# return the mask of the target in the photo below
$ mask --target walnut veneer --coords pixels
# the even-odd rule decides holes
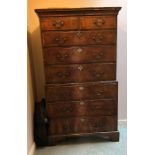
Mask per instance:
[[[39,17],[41,30],[42,47],[44,59],[45,79],[45,84],[46,100],[47,104],[46,108],[49,122],[48,135],[49,146],[60,140],[72,136],[99,136],[114,141],[119,141],[119,133],[117,128],[118,106],[118,83],[116,80],[116,54],[117,32],[117,15],[121,7],[102,7],[100,8],[83,8],[61,9],[37,9],[35,10]]]

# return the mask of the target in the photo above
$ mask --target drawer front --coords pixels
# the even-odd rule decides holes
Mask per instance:
[[[74,30],[78,29],[79,25],[78,21],[78,17],[45,17],[40,19],[41,27],[42,30]]]
[[[94,82],[96,83],[82,84],[77,84],[59,85],[54,85],[52,86],[46,85],[46,98],[47,102],[54,101],[66,101],[71,100],[75,101],[91,99],[106,99],[117,98],[117,82],[106,82],[108,83],[100,82]]]
[[[117,121],[115,116],[109,116],[91,117],[86,117],[82,116],[84,117],[80,117],[74,118],[75,117],[69,118],[55,119],[50,121],[49,123],[49,127],[48,134],[57,135],[80,133],[98,132],[114,131],[117,130]]]
[[[81,29],[99,29],[112,28],[116,28],[117,23],[116,22],[116,17],[114,16],[82,16],[84,17],[80,17],[80,23]]]
[[[116,28],[116,17],[114,16],[81,16],[77,17],[75,16],[71,16],[69,17],[43,17],[40,19],[41,27],[42,30],[69,30],[86,29],[103,29],[112,28]]]
[[[105,80],[115,80],[116,76],[116,64],[114,63],[97,63],[93,64],[88,64],[70,65],[64,65],[48,66],[45,67],[45,71],[46,83],[63,83],[82,82],[89,82]]]
[[[59,101],[52,103],[47,103],[47,108],[48,118],[68,117],[85,116],[105,115],[116,115],[117,113],[117,100],[113,99],[108,99],[106,100],[103,99],[99,100],[89,100],[73,101],[63,102],[65,101],[59,102],[61,101],[57,102]]]
[[[91,44],[89,45],[102,44],[115,44],[116,42],[116,31],[114,30],[107,30],[103,31],[67,31],[69,32],[65,31],[62,32],[58,31],[50,31],[42,32],[42,37],[43,45],[44,47],[53,46],[57,46],[74,45],[86,45]]]
[[[114,46],[109,46],[101,45],[95,46],[95,45],[93,46],[83,47],[83,46],[65,47],[51,47],[43,49],[44,57],[44,63],[47,64],[58,64],[83,63],[100,62],[115,62],[116,60],[116,47]]]

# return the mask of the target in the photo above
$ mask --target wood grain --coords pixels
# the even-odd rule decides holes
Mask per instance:
[[[117,100],[115,99],[100,99],[98,100],[89,100],[71,101],[61,101],[51,102],[47,103],[47,109],[48,117],[52,119],[53,118],[58,118],[71,117],[84,116],[88,116],[109,115],[116,115],[117,113]]]
[[[102,62],[116,62],[116,48],[115,46],[101,45],[95,45],[93,46],[79,46],[61,47],[54,47],[44,48],[43,50],[44,58],[44,62],[46,65],[63,64],[72,64],[83,63]]]
[[[116,31],[114,30],[105,30],[99,31],[95,30],[93,31],[61,31],[63,32],[57,31],[46,31],[42,32],[42,35],[43,47],[57,46],[61,46],[78,45],[85,45],[108,44],[115,44],[116,42]]]
[[[92,81],[115,80],[116,78],[116,64],[114,63],[95,63],[93,64],[82,64],[66,65],[46,66],[45,71],[46,84],[47,83],[65,83],[82,82],[94,82]]]
[[[118,89],[117,86],[117,82],[112,82],[104,83],[94,82],[96,83],[92,83],[86,84],[88,83],[80,84],[75,84],[69,85],[71,84],[61,85],[46,85],[46,98],[47,102],[54,101],[64,101],[71,100],[76,101],[88,99],[102,99],[102,98],[106,99],[111,98],[115,98],[116,100],[117,96]]]
[[[56,145],[56,143],[68,137],[94,136],[113,141],[119,141],[119,133],[117,128],[118,110],[118,83],[116,80],[116,62],[117,24],[117,15],[121,7],[95,7],[93,8],[59,8],[37,9],[35,11],[38,15],[40,21],[42,46],[43,50],[45,85],[45,92],[47,105],[46,108],[49,126],[48,129],[48,145]]]
[[[116,117],[112,116],[101,116],[97,117],[93,116],[95,117],[78,117],[64,118],[52,120],[51,121],[49,128],[49,136],[50,134],[53,135],[69,134],[78,133],[82,133],[97,132],[112,131],[117,129],[116,124]]]

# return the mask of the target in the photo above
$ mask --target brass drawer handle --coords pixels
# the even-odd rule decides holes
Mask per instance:
[[[57,75],[58,77],[62,77],[63,75],[63,73],[62,72],[58,72]]]
[[[68,113],[73,111],[73,108],[69,107],[71,108],[64,108],[66,107],[60,109],[60,111],[64,113]],[[59,109],[58,110],[59,112]]]
[[[70,55],[66,54],[65,53],[64,57],[68,57]]]
[[[54,39],[54,41],[58,44],[65,44],[68,39],[65,37],[62,39],[61,39],[57,37],[57,38]]]
[[[96,95],[99,96],[103,95],[103,92],[96,92]]]
[[[85,122],[85,119],[83,118],[80,119],[81,122]]]
[[[100,76],[101,78],[101,74],[97,73],[96,75],[95,73],[95,77],[99,78]]]
[[[59,38],[55,38],[55,41],[58,42],[61,40]]]
[[[102,112],[102,107],[99,105],[94,105],[94,106],[90,108],[93,110],[101,110]]]
[[[78,65],[78,70],[82,71],[83,70],[83,66],[81,64],[79,67]]]
[[[68,54],[60,55],[62,54],[57,54],[56,57],[57,60],[62,61],[63,61],[69,57],[69,55]]]
[[[106,22],[102,19],[96,19],[98,20],[94,21],[94,24],[98,27],[103,26],[105,23]]]
[[[101,96],[102,95],[99,91],[97,94],[97,96]]]
[[[84,105],[86,103],[84,101],[80,101],[80,105]]]
[[[96,55],[95,58],[97,59],[101,59],[102,57],[98,55]]]
[[[60,20],[57,20],[57,22],[56,20],[54,24],[53,22],[53,26],[54,26],[59,29],[60,28],[64,25],[64,22]]]
[[[102,59],[104,57],[104,53],[102,52],[101,52],[96,55],[95,56],[96,59]]]
[[[96,43],[102,43],[103,37],[98,38],[94,36],[93,35],[92,40]]]
[[[64,39],[63,37],[62,44],[64,44],[67,40],[66,36]]]
[[[58,72],[56,75],[60,78],[68,78],[70,75],[70,73],[66,71],[67,72]]]
[[[84,90],[84,88],[85,87],[81,86],[80,85],[79,90]]]
[[[103,72],[92,71],[91,73],[94,78],[102,78],[100,77],[104,78],[105,77],[105,73]]]

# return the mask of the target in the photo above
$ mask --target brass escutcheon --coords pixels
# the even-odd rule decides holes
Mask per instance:
[[[86,120],[83,118],[80,119],[82,123],[83,122]]]
[[[76,51],[79,53],[80,53],[84,50],[80,48],[79,48],[78,47]]]
[[[83,70],[83,66],[81,65],[77,67],[79,68],[78,69],[81,71]]]
[[[84,90],[84,88],[85,87],[81,86],[80,85],[79,90]]]
[[[80,101],[80,105],[84,105],[86,103],[84,101]]]

